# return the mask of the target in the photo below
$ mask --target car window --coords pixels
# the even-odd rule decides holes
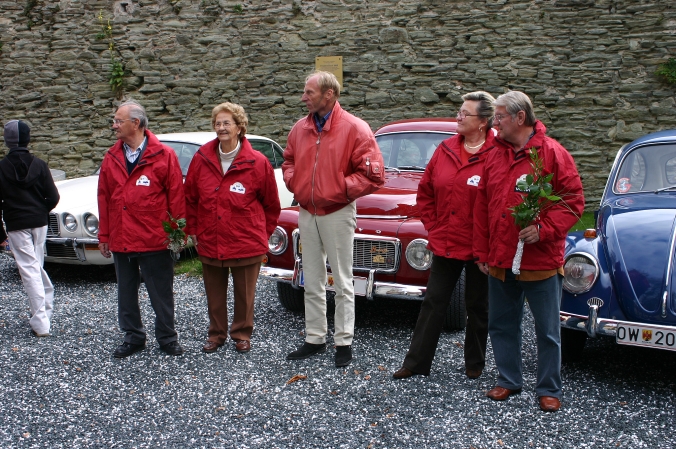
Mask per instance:
[[[676,185],[676,157],[673,157],[666,162],[666,172],[667,182],[671,185]]]
[[[273,168],[278,168],[282,166],[283,160],[283,150],[276,144],[270,141],[264,140],[249,139],[251,146],[256,150],[264,154],[269,160]]]
[[[180,142],[163,141],[162,143],[166,144],[174,150],[178,158],[181,169],[183,176],[186,176],[191,161],[195,153],[196,153],[200,146],[195,144]]]
[[[387,167],[418,167],[425,168],[440,143],[452,135],[447,133],[423,132],[404,132],[400,133],[394,133],[375,136]]]
[[[635,148],[623,157],[613,183],[613,192],[620,194],[653,191],[671,186],[676,185],[676,144],[665,144],[663,145],[649,145]]]

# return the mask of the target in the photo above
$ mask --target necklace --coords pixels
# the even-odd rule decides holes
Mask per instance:
[[[464,143],[465,147],[469,149],[476,149],[480,147],[485,143],[485,139],[478,144],[479,145],[472,146],[468,145],[467,142]]]

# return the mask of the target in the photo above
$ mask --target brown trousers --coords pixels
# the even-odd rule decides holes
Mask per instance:
[[[253,330],[255,291],[261,264],[260,260],[250,265],[238,266],[219,266],[203,263],[203,275],[208,304],[209,326],[207,340],[222,344],[227,340],[228,328],[227,292],[230,272],[232,273],[234,294],[234,314],[232,324],[230,328],[230,337],[234,340],[250,340]]]

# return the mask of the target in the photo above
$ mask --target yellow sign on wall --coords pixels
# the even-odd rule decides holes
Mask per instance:
[[[315,69],[332,73],[335,75],[342,89],[343,83],[343,75],[342,56],[331,56],[321,57],[317,56],[315,60]]]

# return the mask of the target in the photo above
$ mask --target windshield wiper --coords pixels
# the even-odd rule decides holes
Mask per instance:
[[[410,165],[406,166],[399,166],[398,169],[403,170],[419,170],[424,171],[425,169],[425,167],[418,166],[414,165]]]
[[[385,169],[388,170],[394,170],[398,172],[399,174],[400,172],[400,170],[396,167],[392,167],[386,166]]]
[[[672,185],[670,186],[669,186],[655,190],[656,191],[652,192],[656,194],[664,191],[673,190],[671,189],[676,189],[676,185]]]

